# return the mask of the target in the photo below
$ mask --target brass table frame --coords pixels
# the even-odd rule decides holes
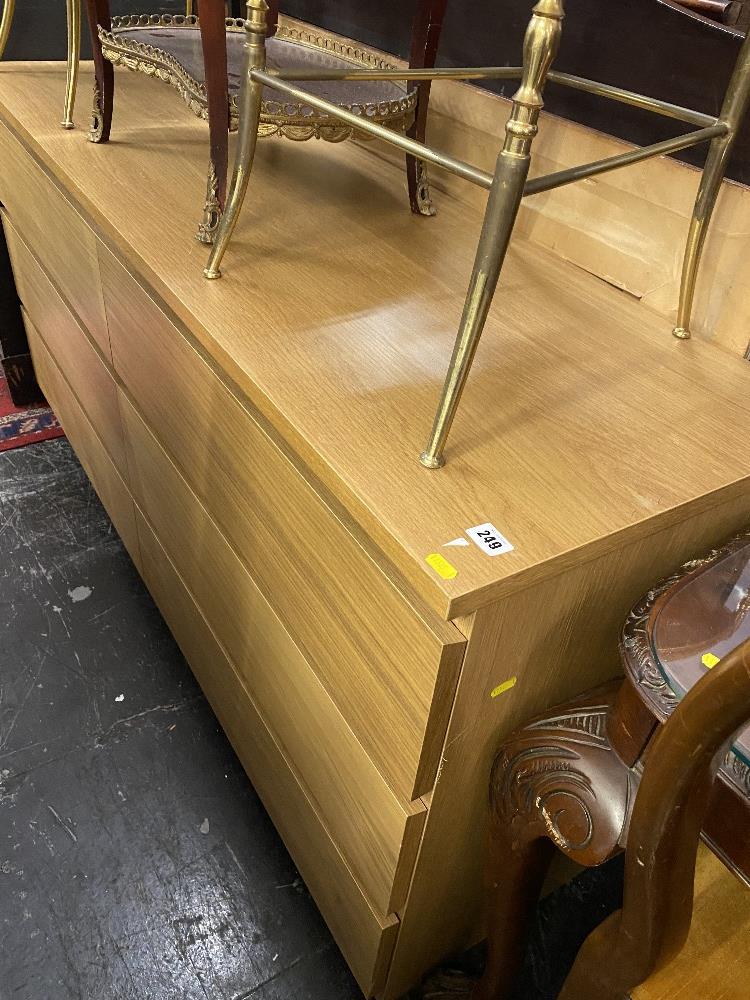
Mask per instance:
[[[245,55],[246,62],[241,91],[238,145],[229,198],[203,275],[210,279],[220,278],[220,266],[244,200],[255,153],[263,87],[269,86],[357,128],[489,190],[489,199],[457,337],[429,441],[419,460],[425,467],[434,469],[444,465],[444,450],[495,291],[521,201],[525,197],[653,157],[710,142],[689,229],[682,273],[679,306],[674,336],[688,340],[698,270],[708,228],[738,129],[750,101],[750,36],[743,43],[718,118],[635,93],[551,70],[561,37],[565,0],[537,0],[525,36],[522,66],[394,71],[266,71],[265,41],[267,0],[247,0]],[[400,79],[419,80],[450,79],[518,79],[521,83],[513,98],[503,146],[493,175],[346,111],[295,86],[292,81]],[[685,135],[528,181],[531,148],[543,103],[542,95],[546,80],[641,108],[697,127]]]

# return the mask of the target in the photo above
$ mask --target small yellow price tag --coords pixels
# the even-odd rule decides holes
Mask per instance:
[[[439,553],[433,553],[426,556],[426,561],[438,575],[447,580],[453,579],[457,576],[458,570],[443,556]]]
[[[701,659],[702,664],[708,669],[712,669],[714,667],[720,662],[720,658],[714,654],[709,652],[704,654]]]
[[[490,693],[490,697],[494,699],[495,698],[509,690],[515,686],[517,682],[517,677],[514,676],[495,687]]]

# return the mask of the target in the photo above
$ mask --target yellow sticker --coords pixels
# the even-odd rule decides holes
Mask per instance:
[[[704,654],[701,659],[702,664],[708,669],[712,669],[714,667],[720,662],[720,658],[714,654],[709,652]]]
[[[458,572],[456,568],[451,564],[439,553],[432,553],[426,557],[426,561],[442,578],[447,580],[455,578]]]
[[[490,694],[491,698],[495,698],[514,687],[517,682],[517,677],[515,676],[505,681],[493,689]]]

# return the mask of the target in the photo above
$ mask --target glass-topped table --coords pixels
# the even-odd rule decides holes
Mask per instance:
[[[745,543],[673,585],[654,608],[651,632],[651,646],[655,661],[669,687],[679,699],[728,653],[750,637],[750,538]],[[735,740],[734,750],[750,767],[750,725]]]

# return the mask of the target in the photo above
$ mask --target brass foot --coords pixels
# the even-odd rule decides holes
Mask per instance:
[[[98,86],[95,81],[93,98],[92,115],[88,138],[92,143],[98,143],[103,141],[104,125],[104,116],[101,97]]]
[[[221,277],[221,272],[219,269],[213,270],[206,267],[203,272],[205,279],[212,280],[217,279]]]
[[[686,340],[691,339],[691,333],[689,329],[682,327],[678,326],[674,328],[672,332],[675,337],[682,340]]]
[[[71,120],[65,120],[61,122],[61,126],[65,129],[75,129],[75,123]]]
[[[434,217],[437,213],[432,201],[429,180],[424,162],[419,160],[417,168],[416,206],[419,214],[426,217]]]
[[[425,467],[431,469],[437,469],[443,467],[445,464],[445,458],[439,455],[434,455],[427,452],[420,453],[420,463]]]
[[[210,161],[207,182],[206,199],[204,204],[203,217],[196,234],[196,240],[205,245],[213,245],[215,236],[221,221],[222,211],[218,196],[218,181],[213,161]]]
[[[207,226],[205,222],[200,223],[195,234],[195,239],[200,243],[204,245],[213,245],[214,241],[215,232],[218,225],[218,220],[215,225]]]

